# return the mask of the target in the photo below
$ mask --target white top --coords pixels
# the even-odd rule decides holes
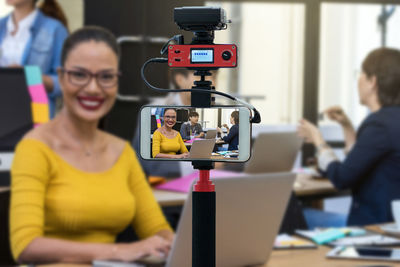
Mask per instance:
[[[31,36],[31,32],[30,30],[36,18],[38,13],[37,9],[33,10],[29,15],[19,22],[18,27],[14,24],[13,15],[10,16],[7,22],[7,30],[4,38],[2,43],[0,47],[0,66],[4,67],[15,64],[22,65],[22,58],[27,44]],[[12,35],[16,28],[18,28],[16,34]]]
[[[333,162],[334,161],[338,161],[338,159],[335,154],[333,150],[329,147],[325,146],[327,147],[319,148],[318,151],[318,163],[319,169],[321,169],[323,171],[327,171],[329,164]]]

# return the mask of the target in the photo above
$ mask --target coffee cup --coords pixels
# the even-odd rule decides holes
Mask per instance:
[[[400,200],[393,200],[391,203],[393,217],[397,227],[400,231]]]

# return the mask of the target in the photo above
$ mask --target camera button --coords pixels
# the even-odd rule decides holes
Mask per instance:
[[[222,54],[222,58],[225,60],[230,60],[232,55],[231,55],[230,51],[224,51]]]

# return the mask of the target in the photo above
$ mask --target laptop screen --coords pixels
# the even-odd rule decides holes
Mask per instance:
[[[10,166],[10,155],[14,150],[17,144],[27,131],[29,131],[33,126],[32,122],[31,101],[23,68],[0,68],[0,171],[8,170]]]

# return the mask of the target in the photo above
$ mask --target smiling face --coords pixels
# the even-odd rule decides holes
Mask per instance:
[[[172,128],[176,123],[176,115],[177,115],[175,110],[169,109],[170,110],[166,110],[164,114],[164,123],[165,127],[170,128]]]
[[[97,74],[98,78],[105,79],[114,75],[118,72],[118,58],[114,51],[104,42],[88,41],[77,44],[70,52],[66,59],[63,67],[65,71],[59,70],[59,78],[63,93],[63,99],[64,107],[70,115],[85,121],[97,121],[106,114],[112,107],[115,101],[118,85],[116,84],[106,88],[101,87],[95,77],[91,77],[89,82],[83,86],[78,84],[79,79],[83,79],[83,75]]]

